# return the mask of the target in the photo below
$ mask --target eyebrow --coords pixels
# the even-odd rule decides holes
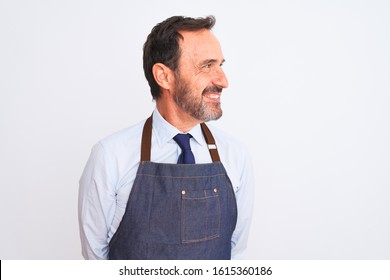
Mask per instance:
[[[218,63],[218,60],[216,59],[207,59],[203,61],[199,64],[204,65],[210,63]],[[224,62],[225,64],[225,61],[227,60],[223,59],[220,64],[222,65]]]

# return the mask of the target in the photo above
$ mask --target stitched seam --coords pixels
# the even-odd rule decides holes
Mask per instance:
[[[147,174],[140,173],[136,175],[141,176],[153,177],[162,178],[194,178],[206,178],[215,177],[224,176],[227,174],[220,174],[205,176],[181,176],[183,177],[177,176],[163,176],[148,174]]]

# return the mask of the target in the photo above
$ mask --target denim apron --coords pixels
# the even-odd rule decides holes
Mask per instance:
[[[131,190],[124,215],[120,224],[109,245],[109,259],[138,259],[142,260],[153,259],[231,259],[231,240],[237,219],[237,209],[235,196],[231,182],[220,160],[213,136],[205,124],[201,125],[213,162],[206,164],[176,164],[156,163],[150,161],[152,122],[152,116],[145,123],[143,132],[141,150],[141,160],[133,186]]]

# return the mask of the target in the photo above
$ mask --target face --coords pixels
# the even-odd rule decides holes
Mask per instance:
[[[206,121],[219,119],[222,115],[222,111],[220,101],[222,89],[228,87],[228,81],[221,67],[224,61],[223,56],[219,42],[211,32],[207,29],[199,31],[192,31],[180,32],[184,38],[179,42],[181,53],[178,65],[178,69],[175,74],[175,80],[173,93],[173,97],[178,107],[187,114],[196,119],[202,121]]]

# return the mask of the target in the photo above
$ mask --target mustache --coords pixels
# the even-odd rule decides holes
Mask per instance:
[[[202,94],[204,94],[210,92],[216,93],[220,93],[222,92],[222,88],[215,86],[208,86],[210,87],[206,87],[203,91]]]

